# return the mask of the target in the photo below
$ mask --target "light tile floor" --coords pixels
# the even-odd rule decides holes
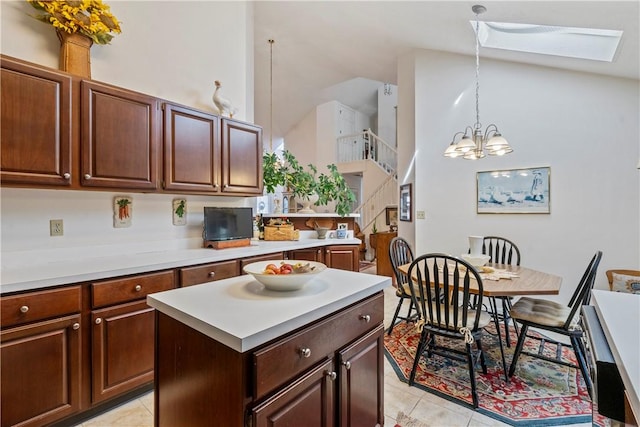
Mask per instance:
[[[395,419],[399,411],[417,419],[429,426],[507,426],[505,424],[467,408],[418,389],[400,381],[385,357],[385,402],[385,426],[391,427],[395,426]],[[76,427],[153,427],[153,391],[145,395],[120,406],[106,413],[89,420]],[[398,300],[392,287],[385,289],[385,329],[390,322]],[[591,423],[571,425],[574,427],[590,427]]]

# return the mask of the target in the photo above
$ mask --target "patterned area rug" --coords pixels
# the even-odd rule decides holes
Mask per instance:
[[[476,378],[479,401],[478,412],[512,425],[542,426],[592,422],[592,407],[585,383],[578,369],[571,368],[524,355],[520,357],[516,371],[508,383],[504,379],[497,336],[485,332],[482,340],[488,371],[486,375],[480,370],[476,371]],[[415,386],[454,402],[472,407],[472,402],[467,362],[457,362],[435,355],[427,361],[425,357],[421,358],[416,376]],[[385,354],[401,381],[408,382],[419,337],[412,324],[402,323],[394,327],[392,336],[385,335]],[[574,362],[574,352],[569,348],[563,348],[563,358]],[[515,345],[510,348],[504,347],[508,370]],[[530,339],[525,342],[525,347],[532,351],[537,350],[538,341]],[[593,420],[599,426],[608,424],[600,417]],[[544,351],[556,351],[554,346]],[[462,350],[464,343],[460,339],[459,344]],[[511,332],[512,340],[515,334]]]

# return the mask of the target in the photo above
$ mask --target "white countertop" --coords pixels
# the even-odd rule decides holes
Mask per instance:
[[[600,290],[592,290],[592,304],[595,308],[626,390],[635,418],[640,420],[640,295]]]
[[[334,239],[302,238],[298,241],[251,241],[251,245],[247,247],[220,249],[202,248],[202,239],[185,239],[189,241],[168,243],[156,242],[146,244],[119,246],[115,245],[51,250],[2,253],[2,259],[0,275],[0,293],[6,293],[38,289],[54,286],[82,282],[145,272],[268,254],[269,253],[336,244],[353,244],[358,245],[362,242],[356,238]]]
[[[245,352],[369,296],[391,285],[391,279],[387,277],[333,269],[327,269],[309,281],[303,289],[297,291],[281,292],[267,290],[251,276],[242,276],[148,295],[147,303],[159,311],[216,340],[239,352]]]

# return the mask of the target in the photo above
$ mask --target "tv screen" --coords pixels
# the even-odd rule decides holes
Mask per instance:
[[[253,223],[252,208],[244,207],[225,208],[213,207],[204,207],[204,228],[203,237],[205,241],[216,241],[253,238]]]

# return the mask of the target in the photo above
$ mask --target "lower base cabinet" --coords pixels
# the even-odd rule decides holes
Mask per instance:
[[[304,260],[325,263],[327,267],[351,271],[359,271],[359,246],[355,245],[329,245],[329,246],[301,249],[289,251],[288,258],[294,260]]]
[[[325,426],[356,427],[382,426],[384,421],[383,400],[383,329],[384,301],[382,293],[378,293],[299,330],[258,348],[240,353],[162,313],[156,312],[157,337],[155,399],[156,426],[187,426],[192,427],[218,425],[233,427]]]

